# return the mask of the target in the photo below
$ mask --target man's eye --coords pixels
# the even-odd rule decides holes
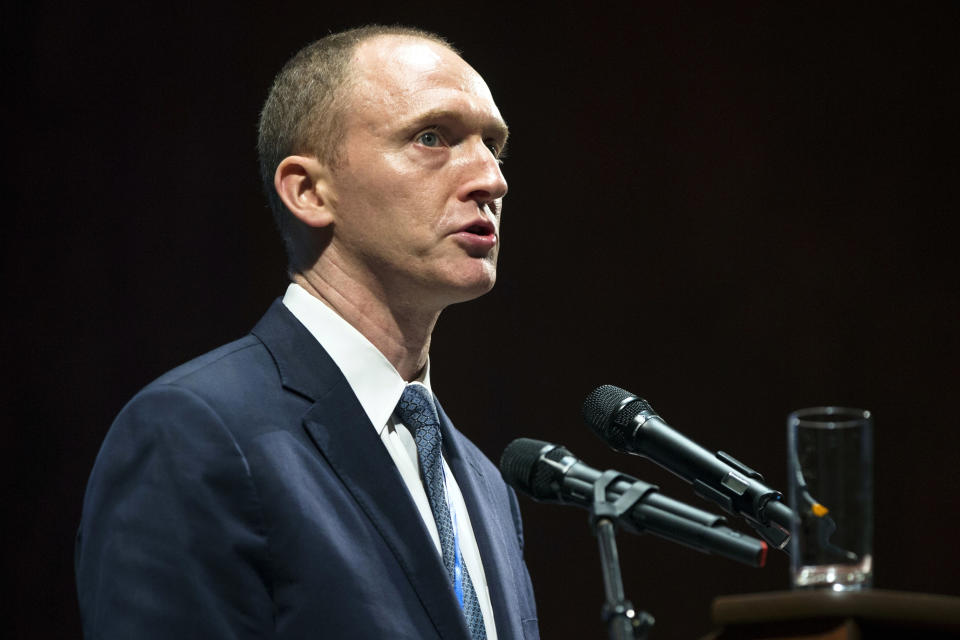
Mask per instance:
[[[441,139],[437,133],[432,131],[428,131],[419,135],[417,139],[420,144],[429,147],[436,147],[440,145]]]
[[[505,155],[498,147],[496,143],[488,142],[485,144],[499,164],[503,164],[503,162]]]

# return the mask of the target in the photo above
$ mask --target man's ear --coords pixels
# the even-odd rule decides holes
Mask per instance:
[[[315,157],[294,155],[284,158],[278,166],[274,178],[274,185],[278,195],[288,210],[305,225],[314,228],[328,227],[333,221],[335,203],[329,169]]]

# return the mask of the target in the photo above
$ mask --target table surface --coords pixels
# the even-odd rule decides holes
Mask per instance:
[[[796,620],[833,617],[842,618],[854,617],[869,620],[886,620],[904,622],[934,623],[938,626],[960,629],[960,597],[944,595],[872,589],[858,591],[837,592],[828,590],[803,590],[724,596],[714,599],[711,612],[714,623],[718,625],[731,625],[786,620]]]

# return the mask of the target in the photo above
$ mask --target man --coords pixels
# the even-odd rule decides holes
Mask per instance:
[[[121,412],[105,440],[89,482],[77,544],[77,581],[85,635],[90,638],[538,638],[533,592],[523,558],[517,500],[488,459],[450,423],[431,395],[428,356],[431,332],[443,307],[485,294],[495,282],[501,200],[508,188],[498,165],[508,131],[482,78],[436,35],[403,28],[366,27],[326,37],[296,54],[276,79],[260,119],[261,168],[288,253],[292,284],[248,336],[173,370],[144,389]]]

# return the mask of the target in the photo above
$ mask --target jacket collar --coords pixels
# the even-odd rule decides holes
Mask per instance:
[[[297,393],[314,402],[331,388],[345,382],[339,370],[320,344],[283,304],[281,300],[277,298],[251,332],[260,339],[270,353],[277,367],[283,387]]]

